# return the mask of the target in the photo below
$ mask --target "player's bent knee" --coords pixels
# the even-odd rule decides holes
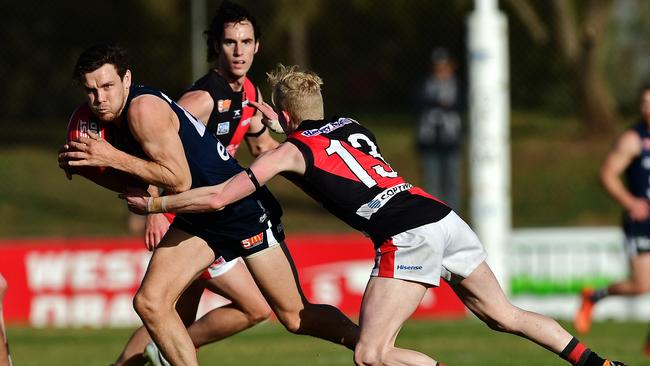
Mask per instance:
[[[139,290],[134,297],[133,302],[134,309],[143,321],[155,317],[157,310],[159,310],[161,304],[145,294]]]
[[[271,308],[267,305],[265,306],[261,306],[251,311],[246,311],[246,315],[251,327],[252,326],[258,324],[270,318],[272,314]]]
[[[300,334],[301,328],[301,320],[299,312],[278,312],[277,314],[278,320],[282,323],[286,330],[292,333],[296,334]]]

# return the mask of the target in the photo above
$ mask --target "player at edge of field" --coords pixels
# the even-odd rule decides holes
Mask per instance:
[[[0,272],[0,366],[12,366],[12,362],[10,354],[3,314],[3,302],[8,286],[6,281]]]
[[[315,336],[353,349],[358,339],[358,326],[332,305],[309,303],[302,293],[291,257],[284,242],[284,232],[280,221],[281,211],[278,203],[267,189],[262,190],[222,210],[190,215],[178,215],[153,253],[146,272],[134,299],[134,309],[170,364],[196,366],[198,361],[193,343],[174,306],[185,289],[220,255],[226,260],[242,257],[269,305],[286,329],[293,333]],[[59,150],[59,167],[69,172],[78,167],[103,167],[131,175],[139,180],[172,193],[198,187],[218,184],[244,170],[203,124],[160,91],[132,83],[125,50],[113,44],[97,44],[81,52],[72,74],[83,89],[92,112],[101,122],[113,124],[119,131],[115,136],[118,149],[99,136],[91,132],[75,141],[69,141]]]
[[[621,362],[603,359],[566,331],[553,319],[515,307],[509,302],[485,260],[487,255],[475,234],[450,208],[421,189],[404,181],[382,157],[373,133],[350,118],[324,118],[321,79],[314,73],[280,65],[269,76],[276,112],[267,104],[254,104],[272,121],[276,118],[288,139],[277,148],[264,153],[244,171],[220,185],[195,189],[180,194],[163,197],[123,195],[131,211],[142,214],[162,211],[179,212],[197,212],[218,210],[258,190],[275,175],[282,173],[336,216],[371,238],[376,250],[375,263],[363,297],[360,316],[360,339],[354,350],[354,360],[356,365],[438,365],[436,361],[421,353],[396,347],[395,342],[401,327],[420,303],[427,288],[439,285],[440,278],[444,278],[467,307],[492,329],[522,336],[555,353],[572,365],[587,366],[621,366]]]
[[[182,107],[207,125],[208,129],[226,148],[233,157],[244,139],[252,156],[256,157],[262,152],[276,147],[279,143],[271,137],[267,128],[261,121],[263,115],[248,103],[248,101],[261,101],[261,93],[247,76],[259,46],[261,32],[254,16],[245,8],[229,1],[223,1],[212,20],[209,29],[204,32],[207,37],[207,58],[214,63],[214,67],[192,85],[177,102]],[[267,319],[272,312],[240,258],[227,262],[221,257],[201,276],[203,284],[194,284],[177,307],[185,324],[189,324],[188,332],[196,348],[228,337]],[[140,326],[132,335],[113,366],[142,365],[147,360],[155,366],[166,362],[144,328]],[[168,229],[174,216],[159,214],[147,215],[145,230],[145,246],[152,251]],[[204,286],[230,300],[231,304],[212,310],[194,322],[199,299]]]
[[[598,302],[610,296],[638,296],[650,291],[650,129],[650,82],[641,87],[639,102],[641,118],[618,137],[602,163],[600,173],[600,180],[607,193],[623,208],[622,227],[625,238],[623,244],[628,260],[630,272],[628,277],[601,288],[583,288],[581,292],[581,303],[574,320],[574,326],[579,333],[586,333],[590,330],[594,308]],[[650,356],[650,329],[649,327],[644,347],[645,356]]]

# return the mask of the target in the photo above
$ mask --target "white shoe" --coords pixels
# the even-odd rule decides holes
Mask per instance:
[[[165,359],[155,343],[152,341],[147,344],[143,353],[143,356],[148,362],[151,366],[171,366],[169,362]]]

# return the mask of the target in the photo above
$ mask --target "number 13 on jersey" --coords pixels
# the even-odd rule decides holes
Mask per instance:
[[[370,151],[365,153],[380,161],[373,161],[377,164],[373,164],[368,168],[375,171],[378,176],[385,178],[393,178],[398,177],[398,175],[384,159],[378,151],[375,143],[365,135],[360,133],[355,133],[348,136],[348,141],[352,147],[359,151],[363,148],[362,143],[364,141]],[[330,140],[330,144],[326,151],[329,156],[334,154],[338,155],[357,178],[368,187],[372,187],[377,185],[377,181],[371,176],[363,165],[343,146],[339,140]],[[383,163],[388,167],[387,171],[381,163]]]

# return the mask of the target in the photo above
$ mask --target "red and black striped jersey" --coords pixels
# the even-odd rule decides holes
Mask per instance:
[[[347,118],[336,118],[331,120],[303,121],[295,132],[289,135],[287,141],[295,145],[303,154],[306,164],[305,176],[286,175],[293,181],[328,210],[352,227],[365,233],[377,244],[389,237],[407,230],[440,220],[452,210],[439,200],[417,187],[412,185],[399,176],[382,157],[374,134],[354,120]]]
[[[242,91],[234,92],[229,84],[216,70],[212,69],[205,75],[199,79],[187,91],[202,90],[208,92],[213,100],[214,106],[208,121],[206,121],[209,131],[226,147],[228,152],[234,157],[239,146],[250,126],[251,119],[254,115],[257,109],[248,104],[249,100],[258,101],[257,89],[250,79],[245,78]]]

